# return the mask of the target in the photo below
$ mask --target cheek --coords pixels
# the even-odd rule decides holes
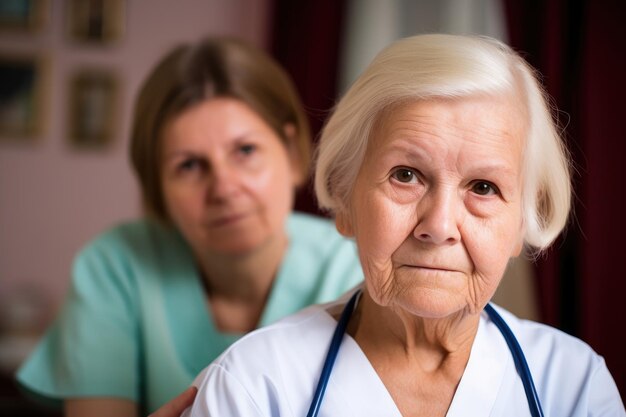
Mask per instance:
[[[172,221],[180,228],[186,224],[194,222],[197,218],[201,216],[203,208],[203,197],[202,192],[189,185],[184,187],[165,184],[163,186],[163,196],[166,210]]]
[[[242,181],[246,194],[259,205],[259,210],[267,217],[267,221],[271,223],[282,223],[292,209],[295,191],[295,188],[292,175],[286,164],[282,162],[274,166],[267,166],[247,175]]]
[[[465,245],[473,264],[475,273],[483,281],[483,285],[495,290],[501,279],[511,257],[515,256],[521,232],[521,222],[518,215],[513,215],[500,222],[486,222],[478,220],[472,225],[464,226]]]
[[[408,207],[398,206],[383,199],[371,198],[366,197],[353,208],[354,231],[359,254],[368,286],[373,297],[377,299],[376,294],[381,292],[388,293],[388,286],[392,284],[393,266],[393,255],[412,232],[414,211]],[[354,213],[363,213],[360,216]]]
[[[276,145],[279,149],[270,150],[257,160],[250,165],[245,167],[242,171],[245,176],[244,182],[250,191],[257,190],[257,194],[268,195],[279,195],[284,194],[286,190],[290,191],[293,190],[295,181],[286,150],[282,149],[282,145]]]

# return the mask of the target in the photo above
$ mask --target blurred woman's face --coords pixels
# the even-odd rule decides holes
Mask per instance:
[[[274,239],[286,239],[285,222],[292,208],[294,195],[294,188],[300,180],[297,158],[280,139],[274,131],[249,106],[238,100],[227,98],[218,98],[205,101],[185,111],[165,125],[162,138],[162,188],[169,216],[191,245],[197,254],[240,255],[249,253]]]
[[[510,258],[519,255],[523,244],[522,193],[522,155],[526,128],[523,108],[505,99],[481,97],[456,100],[447,99],[419,101],[401,105],[385,112],[375,126],[346,211],[337,215],[337,226],[342,233],[355,237],[364,271],[367,290],[377,304],[401,309],[419,317],[442,318],[461,311],[473,313],[480,311],[494,293]]]

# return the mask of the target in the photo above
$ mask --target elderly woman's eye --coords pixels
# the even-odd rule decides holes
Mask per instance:
[[[476,194],[483,196],[492,195],[496,195],[500,193],[496,186],[488,182],[484,181],[476,181],[472,187],[472,191]]]
[[[417,176],[415,172],[407,168],[401,168],[399,169],[398,169],[392,173],[392,178],[393,178],[400,182],[405,183],[411,183],[416,181],[417,180]]]

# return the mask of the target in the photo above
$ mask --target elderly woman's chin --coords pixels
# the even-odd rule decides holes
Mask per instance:
[[[367,284],[367,292],[376,304],[382,307],[387,307],[402,315],[406,314],[425,319],[441,319],[459,317],[469,314],[479,314],[482,310],[492,294],[483,292],[476,294],[467,289],[456,291],[449,288],[420,286],[415,283],[400,289],[396,289],[393,294],[384,294]]]
[[[419,316],[425,318],[440,319],[452,317],[460,315],[464,315],[468,313],[473,314],[478,313],[481,311],[472,300],[462,299],[461,298],[444,294],[440,296],[424,296],[417,298],[415,305],[422,311],[417,311]]]

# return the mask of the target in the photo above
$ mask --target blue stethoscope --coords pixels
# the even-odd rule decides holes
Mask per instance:
[[[504,338],[512,354],[517,371],[522,380],[532,417],[542,417],[544,416],[534,384],[533,379],[523,352],[516,338],[510,328],[503,319],[490,304],[486,304],[485,310],[490,318],[500,331]],[[332,370],[350,318],[356,306],[357,301],[362,291],[358,290],[351,297],[345,307],[336,326],[312,401],[306,417],[314,417],[318,414]]]

